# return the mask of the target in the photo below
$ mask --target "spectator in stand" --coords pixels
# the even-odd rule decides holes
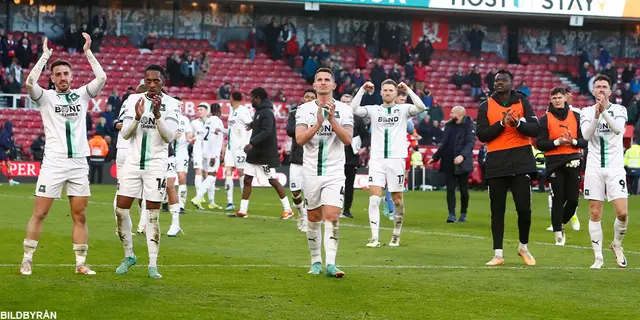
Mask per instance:
[[[429,109],[428,113],[431,121],[434,122],[440,123],[443,121],[444,117],[444,113],[442,108],[438,103],[434,103]]]
[[[358,88],[352,81],[350,77],[347,77],[341,85],[338,90],[338,94],[339,96],[348,95],[353,95],[354,91]]]
[[[79,45],[78,43],[80,39],[79,37],[80,35],[75,24],[72,23],[67,29],[64,34],[63,43],[66,50],[70,53],[76,53]]]
[[[612,89],[615,89],[616,87],[617,80],[618,76],[617,70],[613,67],[611,62],[608,62],[608,63],[603,66],[605,66],[601,73],[605,75],[611,79],[612,83]]]
[[[624,86],[622,90],[622,99],[623,103],[621,104],[625,106],[625,107],[629,107],[630,106],[634,96],[634,94],[630,87],[630,83],[624,83]]]
[[[33,142],[30,147],[30,153],[32,156],[34,161],[41,161],[43,160],[44,150],[46,138],[44,133],[40,133],[37,138]]]
[[[182,60],[176,50],[167,60],[166,67],[168,74],[169,80],[172,86],[178,86],[182,84],[183,80],[181,69]],[[133,88],[130,90],[133,92]]]
[[[308,59],[307,60],[304,66],[304,77],[307,81],[307,83],[311,84],[313,83],[315,74],[319,67],[318,57],[315,54]]]
[[[117,117],[118,114],[114,113],[113,106],[110,104],[108,102],[105,108],[105,111],[100,114],[100,116],[106,119],[106,124],[110,129],[113,125],[113,123]]]
[[[323,60],[319,60],[320,64],[319,63],[319,68],[331,68],[331,63],[330,58],[327,58]]]
[[[228,100],[230,99],[231,89],[231,84],[228,82],[226,82],[219,88],[217,98],[221,100]]]
[[[416,91],[422,91],[425,87],[425,83],[427,79],[427,70],[425,65],[423,65],[423,61],[422,60],[418,60],[416,65],[414,67],[415,73],[414,78],[415,76],[415,87]]]
[[[433,136],[431,132],[432,128],[431,121],[430,122],[430,117],[427,113],[427,115],[425,115],[423,119],[419,122],[417,130],[418,135],[422,137],[421,138],[418,142],[419,145],[424,146],[432,145],[433,143]]]
[[[356,68],[354,73],[351,75],[351,79],[354,84],[355,84],[357,88],[360,88],[363,84],[364,86],[365,80],[364,76],[362,73],[360,68]]]
[[[330,57],[331,61],[335,64],[337,68],[342,69],[343,67],[343,59],[341,55],[340,50],[337,48],[335,48],[333,53],[332,53]]]
[[[472,70],[469,74],[469,78],[471,87],[471,97],[475,98],[476,97],[481,94],[482,90],[482,78],[477,65],[473,65],[473,69]]]
[[[8,66],[8,62],[5,66],[4,61],[9,61],[8,58],[8,54],[9,50],[7,40],[6,34],[4,29],[0,28],[0,63],[1,61],[4,67]]]
[[[640,128],[639,114],[640,112],[640,93],[638,93],[632,100],[628,109],[628,121],[629,122],[626,123],[635,125],[639,130]],[[640,136],[637,135],[633,138],[637,141],[640,141]],[[635,115],[636,116],[632,118],[629,114],[633,113],[634,112]]]
[[[630,88],[633,93],[636,94],[639,92],[640,92],[640,75],[638,75],[636,74],[633,79],[630,83]]]
[[[328,67],[332,72],[334,75],[335,76],[339,75],[341,71],[342,70],[340,66],[339,66],[329,59],[326,60],[329,61]],[[337,81],[336,84],[338,84]]]
[[[85,43],[85,40],[83,36],[82,37],[82,33],[87,33],[88,35],[91,31],[89,29],[87,24],[85,23],[83,23],[81,28],[77,34],[76,36],[78,37],[76,52],[83,52],[83,48]]]
[[[319,61],[325,61],[323,60],[328,59],[331,57],[331,53],[325,44],[324,43],[320,45],[320,49],[316,52],[316,54],[318,57]]]
[[[468,77],[464,75],[462,67],[458,67],[458,71],[452,76],[452,83],[456,86],[458,90],[462,89],[462,86],[466,83],[468,83]]]
[[[400,83],[400,81],[402,77],[402,75],[399,64],[395,63],[393,67],[389,72],[387,76],[388,78],[393,80],[397,83]]]
[[[383,101],[382,102],[382,97],[378,92],[377,95],[374,91],[370,91],[366,93],[365,93],[363,97],[361,102],[361,106],[370,105],[382,105]],[[358,91],[356,90],[353,92],[355,93]]]
[[[472,29],[467,35],[467,39],[470,45],[470,52],[472,56],[479,57],[481,56],[482,46],[485,35],[484,31],[481,30],[481,25],[475,24]]]
[[[246,48],[249,54],[249,59],[252,61],[256,60],[255,59],[256,52],[257,46],[257,38],[256,29],[257,28],[253,27],[252,28],[246,39]]]
[[[107,120],[105,117],[101,116],[99,119],[99,123],[96,125],[95,134],[103,137],[106,136],[110,136],[112,133],[111,127],[107,125]]]
[[[113,112],[112,112],[115,116],[113,117],[117,117],[118,114],[119,116],[121,105],[122,107],[122,101],[119,96],[118,93],[117,89],[113,89],[112,94],[108,99],[107,104],[112,106],[113,108]]]
[[[101,14],[97,14],[93,16],[91,24],[93,29],[94,28],[99,28],[103,34],[105,34],[107,29],[107,19],[106,15],[103,13]]]
[[[580,94],[584,94],[586,95],[590,93],[589,86],[589,78],[590,80],[589,71],[590,63],[585,61],[579,71],[579,82]]]
[[[415,73],[414,64],[413,60],[408,60],[404,67],[405,73],[405,79],[409,81],[411,87],[413,87],[415,83]]]
[[[288,62],[289,67],[294,68],[295,62],[295,57],[299,55],[299,46],[296,33],[291,38],[287,43],[286,50],[286,54]]]
[[[431,91],[425,88],[421,93],[422,94],[421,99],[425,105],[426,109],[425,112],[428,112],[433,105],[434,98],[433,97]]]
[[[197,60],[196,59],[196,63],[198,66],[198,72],[196,76],[196,83],[200,82],[201,83],[205,83],[203,82],[207,79],[207,75],[210,70],[211,64],[206,52],[201,52]]]
[[[284,42],[287,42],[293,37],[294,33],[289,27],[290,26],[286,24],[282,24],[281,27],[281,31],[280,35],[283,39]]]
[[[276,53],[278,36],[281,34],[282,26],[277,24],[275,16],[271,20],[270,24],[267,25],[264,32],[265,34],[265,39],[267,46],[268,51],[273,60],[273,57]]]
[[[0,133],[0,169],[2,169],[2,165],[6,166],[9,185],[16,185],[20,183],[14,180],[13,180],[10,163],[11,159],[16,159],[15,140],[14,142],[13,124],[9,121],[5,121],[4,127]]]
[[[89,161],[90,165],[90,183],[92,184],[96,183],[101,184],[102,182],[102,173],[104,162],[109,150],[109,145],[111,141],[110,137],[103,138],[103,136],[97,134],[92,138],[88,141],[90,153]],[[97,174],[97,181],[96,178],[96,172]]]
[[[19,94],[21,91],[21,85],[17,82],[15,80],[13,74],[9,74],[8,76],[7,74],[7,81],[4,85],[3,90],[4,93],[11,94]],[[17,100],[18,102],[18,106],[14,106],[14,99],[10,96],[6,98],[7,100],[7,106],[12,107],[16,107],[20,106],[21,102],[21,100]]]
[[[623,105],[622,89],[618,89],[610,96],[609,100],[610,102],[616,104]]]
[[[87,134],[90,134],[92,131],[93,133],[93,120],[90,113],[87,112],[86,117],[86,130]]]
[[[625,68],[622,73],[622,77],[621,78],[623,83],[629,83],[634,77],[636,73],[636,69],[634,63],[630,62]]]
[[[23,70],[19,63],[18,59],[15,56],[12,60],[12,64],[6,69],[6,73],[5,77],[8,79],[9,75],[12,75],[14,79],[18,84],[20,86],[22,85],[23,79],[24,73],[23,75]],[[20,91],[19,89],[18,94]]]
[[[11,33],[9,33],[6,38],[6,40],[7,54],[3,59],[3,66],[6,67],[10,65],[14,56],[15,56],[16,43]]]
[[[127,90],[124,95],[123,95],[121,100],[122,102],[126,101],[126,100],[129,96],[130,95],[135,93],[134,87],[130,86],[127,89]]]
[[[189,54],[186,61],[183,61],[181,67],[181,71],[184,81],[185,85],[190,88],[194,88],[195,76],[198,71],[198,66],[193,57],[193,55]]]
[[[29,46],[29,41],[27,38],[23,38],[20,43],[20,44],[15,50],[16,58],[18,59],[19,63],[23,69],[25,69],[29,68],[33,55],[33,53],[30,44]]]
[[[495,73],[496,75],[497,71],[496,68],[491,68],[489,72],[487,74],[484,79],[484,83],[485,83],[491,95],[493,93],[494,89]]]
[[[286,96],[285,95],[281,89],[278,89],[276,93],[272,95],[272,101],[275,102],[286,102],[287,100]]]
[[[519,84],[518,88],[518,92],[519,91],[522,93],[528,98],[531,94],[530,88],[527,85],[525,81],[523,81]]]
[[[598,49],[599,53],[599,58],[600,66],[605,66],[609,63],[611,62],[611,57],[608,52],[603,46],[604,45],[599,45]],[[609,78],[615,83],[617,76],[614,78]]]
[[[409,42],[409,39],[405,38],[404,42],[400,45],[398,55],[399,53],[399,64],[403,66],[409,61],[412,59],[412,50],[411,46]]]
[[[152,50],[154,49],[156,44],[158,41],[158,34],[155,32],[150,32],[146,38],[145,39],[143,44],[143,48],[150,49],[148,50]]]
[[[589,63],[590,66],[591,62],[591,59],[587,51],[582,49],[583,48],[579,48],[578,51],[579,60],[579,64],[578,65],[579,69],[584,68],[585,64],[584,65],[585,62]]]
[[[302,55],[303,61],[303,65],[305,65],[309,58],[316,55],[314,44],[312,40],[307,40],[306,44],[303,47],[300,52],[301,57]]]
[[[421,61],[424,66],[429,65],[433,51],[433,47],[431,42],[428,37],[429,36],[424,36],[420,42],[416,45],[415,50],[418,55],[418,61]]]
[[[374,90],[376,94],[380,94],[381,86],[382,82],[387,78],[386,72],[382,64],[383,64],[383,60],[381,59],[377,59],[375,63],[375,66],[371,69],[369,77],[370,77],[371,81],[374,85],[375,86],[375,90]]]
[[[369,61],[369,58],[367,54],[366,48],[366,44],[362,44],[356,47],[356,57],[355,61],[357,70],[358,69],[366,69]]]
[[[100,50],[101,44],[104,37],[104,34],[106,30],[102,29],[98,26],[99,27],[95,27],[92,29],[91,36],[92,40],[90,48],[91,48],[92,52],[98,53]]]

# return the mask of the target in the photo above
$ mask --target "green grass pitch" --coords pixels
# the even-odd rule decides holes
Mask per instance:
[[[445,192],[410,192],[406,194],[406,215],[400,248],[387,247],[391,234],[392,222],[383,218],[381,236],[382,248],[374,249],[364,247],[370,235],[367,216],[368,193],[357,190],[352,211],[356,218],[342,220],[337,263],[347,275],[342,279],[308,275],[309,255],[305,235],[296,230],[294,221],[280,221],[281,207],[273,189],[254,189],[248,219],[230,219],[220,212],[197,211],[188,204],[188,213],[180,218],[185,234],[172,239],[162,235],[159,264],[163,279],[148,279],[146,272],[147,254],[144,236],[134,236],[134,248],[139,259],[127,276],[115,276],[115,269],[123,257],[123,250],[116,234],[112,205],[115,186],[95,185],[88,210],[89,244],[88,263],[98,274],[92,277],[75,275],[71,236],[71,220],[66,199],[56,201],[43,227],[43,232],[34,259],[33,275],[29,277],[18,275],[25,228],[33,208],[33,185],[8,186],[4,184],[0,189],[0,311],[56,311],[59,319],[339,319],[639,319],[640,309],[635,304],[640,298],[640,225],[634,215],[640,204],[635,198],[630,198],[630,223],[623,243],[630,266],[625,270],[619,269],[608,246],[612,239],[614,215],[612,205],[605,204],[603,223],[606,270],[589,270],[593,257],[588,234],[588,204],[582,199],[578,210],[583,230],[567,232],[567,247],[555,247],[552,233],[544,229],[550,225],[546,194],[534,193],[530,249],[539,265],[528,268],[517,255],[517,224],[513,201],[508,197],[504,267],[487,268],[483,265],[493,256],[487,192],[471,192],[469,223],[448,225]],[[165,234],[171,221],[169,213],[161,213],[161,229]],[[219,204],[226,202],[224,192],[220,187],[216,197]],[[134,207],[132,214],[135,229],[139,215]],[[190,188],[189,199],[196,193]],[[240,189],[236,189],[237,206]]]

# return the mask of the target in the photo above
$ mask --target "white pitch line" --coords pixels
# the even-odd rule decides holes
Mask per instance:
[[[446,269],[453,270],[460,269],[464,270],[469,269],[480,270],[484,269],[489,270],[533,270],[537,269],[548,270],[591,270],[587,267],[551,267],[537,266],[533,267],[525,266],[500,266],[496,267],[480,266],[471,266],[423,265],[400,265],[396,266],[392,265],[340,265],[341,268],[358,269],[406,269],[410,270],[415,269]],[[281,268],[306,269],[310,267],[306,265],[251,264],[177,264],[173,265],[159,265],[160,268]],[[35,264],[35,268],[43,267],[46,268],[69,267],[75,267],[75,264]],[[630,270],[639,271],[640,267],[636,268],[605,268],[599,270]],[[0,264],[0,268],[17,268],[20,264]],[[119,265],[111,264],[96,264],[89,266],[96,267],[116,267]]]
[[[426,235],[442,236],[451,237],[485,240],[489,240],[489,237],[464,234],[437,232],[425,231],[403,228],[403,232]],[[228,214],[229,212],[213,210],[209,211],[207,210],[189,209],[189,212],[193,212],[224,215]],[[340,223],[340,226],[347,227],[365,229],[369,229],[369,226],[346,223]],[[255,217],[263,219],[282,220],[278,217],[250,214],[249,218]],[[586,250],[592,250],[591,246],[564,245],[564,247],[568,248]],[[32,196],[23,196],[0,194],[1,197],[20,198],[35,198]],[[529,242],[533,244],[556,247],[555,243],[541,242]],[[114,206],[110,203],[89,201],[89,204],[104,205]],[[624,250],[626,254],[640,255],[640,252]],[[383,227],[378,228],[381,230],[393,231],[393,228]],[[519,241],[504,238],[504,242],[517,242]],[[265,203],[259,203],[259,205],[274,206],[276,204]],[[60,201],[65,199],[56,199]]]

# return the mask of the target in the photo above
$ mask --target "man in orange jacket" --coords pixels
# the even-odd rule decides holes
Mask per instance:
[[[106,135],[104,139],[101,135],[96,135],[88,141],[90,153],[89,161],[90,167],[90,183],[92,184],[96,183],[95,178],[97,172],[97,183],[100,184],[102,183],[102,171],[106,156],[109,150],[109,145],[111,141],[111,137]]]

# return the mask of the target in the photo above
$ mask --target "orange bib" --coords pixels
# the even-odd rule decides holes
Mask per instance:
[[[558,120],[553,114],[549,112],[546,113],[547,117],[547,125],[549,133],[549,139],[552,141],[556,139],[561,138],[563,133],[568,132],[570,133],[572,138],[575,139],[578,137],[578,125],[575,116],[571,110],[570,111],[565,120]],[[552,150],[545,152],[545,156],[564,154],[569,154],[580,153],[579,148],[575,147],[572,145],[561,145]]]
[[[505,130],[495,139],[487,143],[487,152],[491,152],[496,151],[531,145],[531,139],[528,137],[522,134],[514,127],[505,124]],[[521,101],[506,108],[497,103],[494,99],[490,98],[488,100],[488,105],[487,116],[489,124],[491,125],[502,120],[504,112],[510,109],[513,110],[513,114],[517,121],[524,115],[523,105]]]

